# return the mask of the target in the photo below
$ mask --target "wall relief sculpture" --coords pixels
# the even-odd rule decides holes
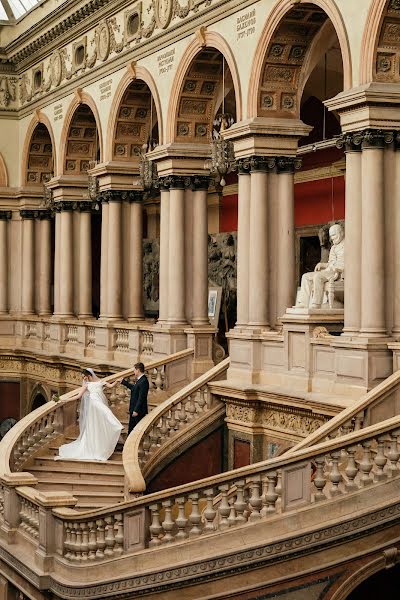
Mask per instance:
[[[236,261],[237,251],[237,235],[234,231],[233,233],[221,233],[209,235],[208,244],[208,270],[209,286],[219,286],[223,288],[222,301],[222,308],[221,312],[224,323],[224,330],[228,331],[230,327],[233,327],[236,321],[236,301],[237,279],[237,265]]]
[[[160,252],[159,241],[155,240],[145,239],[143,243],[143,297],[144,309],[146,316],[157,316],[159,308],[159,272]]]

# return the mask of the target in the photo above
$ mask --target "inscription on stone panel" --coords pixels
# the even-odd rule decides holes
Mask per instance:
[[[159,71],[159,75],[162,75],[172,70],[175,58],[175,49],[173,48],[157,56],[157,59]]]
[[[245,39],[250,36],[255,34],[256,16],[256,12],[254,8],[236,18],[236,28],[237,40],[241,40]]]
[[[63,119],[63,108],[62,104],[58,104],[54,106],[54,122],[58,121]]]
[[[100,97],[100,101],[102,101],[111,97],[112,78],[108,80],[99,84]]]

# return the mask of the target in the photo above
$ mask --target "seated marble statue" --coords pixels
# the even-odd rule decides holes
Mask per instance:
[[[329,258],[327,263],[318,263],[315,268],[314,272],[303,274],[301,282],[301,288],[296,308],[309,308],[311,299],[311,308],[321,308],[325,289],[325,283],[335,281],[343,277],[344,269],[344,250],[345,244],[343,227],[339,224],[333,224],[329,230],[329,235],[332,245],[329,254]]]

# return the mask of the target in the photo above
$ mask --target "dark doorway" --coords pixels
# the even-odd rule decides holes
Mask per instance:
[[[400,587],[400,565],[398,564],[390,569],[380,571],[363,582],[347,597],[347,600],[374,600],[378,599],[393,600],[398,597],[398,591]]]
[[[300,267],[299,280],[298,285],[300,285],[302,275],[305,273],[314,271],[315,267],[320,261],[321,254],[321,250],[320,241],[318,236],[309,236],[305,237],[300,237]]]
[[[36,409],[41,406],[42,406],[46,403],[46,399],[43,395],[43,394],[38,393],[35,397],[32,404],[32,411]]]

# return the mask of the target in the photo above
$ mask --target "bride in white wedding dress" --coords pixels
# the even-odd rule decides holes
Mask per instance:
[[[120,381],[116,380],[112,385],[99,379],[91,368],[83,371],[85,379],[78,396],[81,400],[81,406],[79,422],[80,428],[80,434],[77,440],[59,447],[59,455],[54,459],[83,460],[91,460],[106,461],[113,453],[123,427],[108,406],[103,387],[112,388]]]

